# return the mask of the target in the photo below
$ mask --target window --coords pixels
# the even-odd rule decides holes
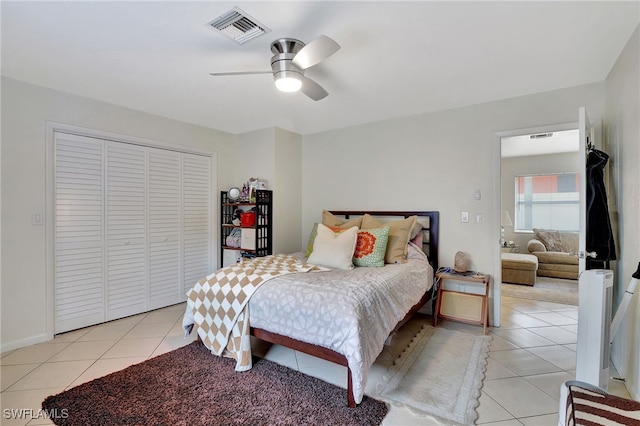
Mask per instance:
[[[515,214],[514,231],[532,231],[533,228],[552,229],[563,231],[579,231],[579,173],[565,173],[561,174],[552,174],[515,176]]]

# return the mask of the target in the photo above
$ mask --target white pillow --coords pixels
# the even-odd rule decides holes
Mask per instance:
[[[352,257],[356,247],[358,226],[354,226],[341,232],[335,232],[323,224],[319,223],[317,227],[317,235],[314,240],[312,252],[307,260],[308,263],[329,268],[345,270],[353,269]]]

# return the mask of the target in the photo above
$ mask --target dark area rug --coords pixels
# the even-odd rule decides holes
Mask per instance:
[[[59,414],[53,420],[56,425],[327,425],[379,425],[388,411],[386,404],[366,396],[358,407],[351,409],[346,406],[346,390],[267,360],[256,358],[252,369],[246,372],[234,372],[235,360],[213,356],[199,341],[186,346],[46,398],[42,404],[43,409]]]

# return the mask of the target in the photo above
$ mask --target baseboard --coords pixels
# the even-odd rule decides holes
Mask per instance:
[[[0,352],[4,353],[4,352],[17,349],[28,346],[48,341],[52,339],[52,337],[50,337],[45,334],[38,334],[40,335],[33,336],[23,339],[16,340],[8,342],[3,342],[0,346]]]

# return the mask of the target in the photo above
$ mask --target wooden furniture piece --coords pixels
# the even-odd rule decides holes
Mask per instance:
[[[330,349],[311,344],[265,330],[251,327],[251,334],[260,340],[284,346],[347,367],[347,402],[349,407],[355,407],[356,405],[353,393],[352,374],[348,366],[348,361],[344,355]],[[367,213],[373,216],[386,217],[408,217],[416,215],[421,219],[428,219],[428,224],[423,230],[423,250],[428,256],[434,271],[438,268],[439,212],[433,211],[420,212],[408,211],[399,212],[385,211],[330,211],[335,215],[344,216],[346,220],[353,216],[361,216]],[[392,332],[395,332],[432,298],[433,286],[409,311],[406,315],[396,326]]]
[[[445,271],[439,271],[435,275],[438,285],[438,294],[434,318],[434,326],[436,326],[439,317],[456,321],[479,325],[483,325],[483,334],[486,334],[486,329],[489,322],[488,303],[490,275],[475,273],[468,275]],[[445,289],[443,284],[447,280],[458,281],[477,284],[482,286],[483,293],[470,293]]]
[[[260,257],[272,254],[272,232],[273,192],[269,190],[256,190],[255,202],[243,201],[231,201],[226,190],[221,192],[220,220],[221,224],[220,237],[220,267],[224,266],[224,256],[225,250],[239,251],[245,257]],[[255,211],[255,222],[250,225],[234,224],[233,220],[238,218],[236,213],[238,210],[244,212]],[[244,241],[240,242],[240,246],[232,246],[227,244],[227,238],[236,229],[240,230]]]

